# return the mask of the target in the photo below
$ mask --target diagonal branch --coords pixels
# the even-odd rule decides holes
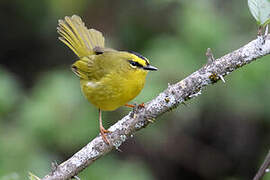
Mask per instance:
[[[269,172],[269,169],[267,168],[270,168],[270,149],[263,163],[257,173],[253,180],[259,180],[263,177],[266,172]]]
[[[237,69],[257,59],[270,53],[270,35],[265,36],[260,36],[256,39],[250,42],[241,48],[226,55],[216,60],[210,61],[204,66],[176,84],[170,85],[153,100],[145,104],[145,108],[139,107],[136,108],[126,116],[108,129],[112,132],[107,136],[112,144],[110,145],[105,144],[100,135],[95,138],[69,159],[58,166],[49,174],[45,176],[42,180],[62,180],[69,179],[76,175],[95,161],[109,152],[113,149],[118,147],[137,131],[147,126],[149,123],[154,121],[157,117],[170,110],[177,107],[180,104],[201,94],[202,89],[206,86],[213,84],[219,80],[225,80],[222,78]],[[208,54],[208,57],[213,56]]]

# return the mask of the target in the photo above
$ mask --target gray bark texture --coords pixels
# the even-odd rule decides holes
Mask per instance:
[[[145,107],[141,107],[139,106],[135,108],[131,112],[109,128],[110,133],[107,136],[111,144],[107,145],[102,139],[100,135],[95,138],[84,147],[67,160],[53,169],[49,174],[45,176],[42,180],[62,180],[69,179],[75,176],[95,161],[103,156],[115,148],[117,148],[137,131],[147,126],[149,123],[154,122],[157,117],[175,108],[180,104],[201,94],[202,90],[207,86],[215,83],[220,80],[224,81],[224,77],[239,68],[257,59],[270,53],[270,35],[263,36],[259,36],[254,40],[239,49],[232,52],[222,57],[215,60],[209,48],[206,54],[208,61],[204,66],[176,84],[168,85],[168,88],[162,92],[155,98],[149,102],[145,103]],[[206,60],[201,59],[201,62]]]
[[[254,180],[258,180],[263,179],[261,178],[265,175],[264,174],[270,171],[269,166],[270,168],[270,149],[263,163],[259,169],[257,173],[253,179]]]

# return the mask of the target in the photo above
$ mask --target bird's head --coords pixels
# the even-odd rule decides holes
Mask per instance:
[[[128,57],[126,59],[128,63],[129,67],[129,69],[136,71],[141,71],[145,72],[150,71],[154,71],[159,70],[155,67],[150,65],[149,60],[143,56],[138,53],[131,51],[127,51],[127,55]]]

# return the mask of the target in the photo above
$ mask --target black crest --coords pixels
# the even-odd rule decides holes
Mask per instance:
[[[147,62],[147,59],[145,57],[138,53],[133,51],[128,50],[127,52],[131,53],[142,59],[146,60]]]

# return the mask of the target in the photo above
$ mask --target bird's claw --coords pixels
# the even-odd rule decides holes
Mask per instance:
[[[142,108],[146,107],[145,106],[145,105],[146,104],[142,103],[138,105],[126,104],[125,105],[125,106],[133,108],[137,107]]]
[[[109,145],[111,144],[106,135],[106,133],[111,133],[111,131],[107,130],[102,126],[101,125],[100,130],[101,136],[105,143]]]

